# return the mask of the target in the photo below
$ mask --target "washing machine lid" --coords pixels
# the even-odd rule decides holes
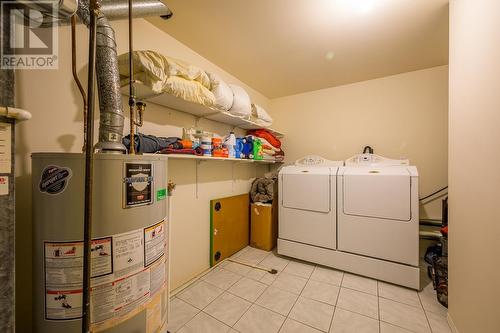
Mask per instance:
[[[342,171],[342,176],[343,202],[343,210],[344,214],[358,216],[380,218],[402,221],[411,221],[411,180],[412,172],[406,167],[391,167],[345,167]]]
[[[281,177],[282,194],[281,203],[284,207],[303,210],[328,213],[331,209],[331,176],[336,175],[338,168],[324,167],[318,167],[289,166],[282,168],[280,173]]]

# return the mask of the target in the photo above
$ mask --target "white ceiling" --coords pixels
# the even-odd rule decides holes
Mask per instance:
[[[165,0],[174,13],[173,18],[167,21],[156,18],[149,19],[152,23],[214,63],[270,98],[278,97],[366,80],[416,70],[448,64],[448,0],[245,0]]]

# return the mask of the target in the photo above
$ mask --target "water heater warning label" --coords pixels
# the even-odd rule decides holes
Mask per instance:
[[[145,242],[144,249],[144,263],[145,267],[149,266],[154,262],[161,258],[164,254],[165,244],[164,246],[165,238],[165,229],[164,222],[160,222],[160,223],[144,229],[144,238]]]
[[[145,309],[150,309],[149,304],[167,288],[167,232],[167,222],[163,221],[148,227],[92,240],[91,247],[91,281],[90,298],[92,331],[97,332],[111,328],[138,314]],[[82,314],[83,286],[83,242],[79,241],[69,242],[55,242],[45,241],[44,246],[45,284],[45,320],[72,320],[81,318]],[[158,327],[158,315],[157,306],[147,314],[151,317],[151,327]]]
[[[112,237],[106,237],[92,240],[91,253],[91,277],[93,278],[102,276],[107,275],[113,273],[112,248]]]
[[[45,242],[44,246],[45,262],[45,318],[49,320],[68,320],[81,318],[83,293],[82,284],[83,251],[82,242]]]

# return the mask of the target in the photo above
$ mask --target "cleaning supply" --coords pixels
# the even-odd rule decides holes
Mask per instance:
[[[242,152],[244,148],[244,144],[243,142],[244,138],[236,138],[235,151],[235,158],[243,158],[242,156]]]
[[[208,133],[204,133],[201,139],[201,147],[203,151],[203,156],[212,156],[212,135]]]
[[[229,158],[235,158],[235,154],[236,138],[234,132],[230,132],[230,134],[225,137],[223,146],[227,149]]]
[[[198,128],[183,128],[183,135],[182,137],[183,141],[186,140],[190,140],[192,143],[192,149],[195,149],[201,146],[201,141],[203,134],[204,134],[202,130]]]
[[[222,141],[223,142],[222,138],[218,137],[213,137],[212,140],[212,156],[217,157],[228,157],[228,152],[227,148],[223,147]]]
[[[193,149],[193,142],[191,140],[183,139],[185,140],[181,140],[180,142],[182,145],[184,150],[185,149]]]
[[[253,143],[253,159],[256,160],[263,160],[263,152],[262,143],[259,138],[254,138]]]
[[[253,159],[253,137],[251,136],[247,136],[242,139],[243,144],[243,148],[241,154],[241,158],[248,159]]]

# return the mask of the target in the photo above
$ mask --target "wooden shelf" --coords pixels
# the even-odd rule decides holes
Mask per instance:
[[[268,160],[261,160],[245,159],[231,158],[217,157],[201,156],[181,154],[167,154],[164,156],[166,156],[171,159],[184,159],[189,160],[212,161],[224,161],[235,162],[250,163],[273,164],[281,163],[283,162]]]
[[[227,124],[244,129],[260,129],[265,127],[246,119],[233,115],[228,112],[220,110],[216,108],[210,107],[187,101],[167,93],[158,94],[154,92],[148,87],[137,80],[135,85],[136,95],[136,99],[156,104],[193,115],[197,117],[203,118]],[[121,91],[123,95],[129,96],[129,83],[122,83]],[[281,139],[285,135],[271,128],[265,128]]]

